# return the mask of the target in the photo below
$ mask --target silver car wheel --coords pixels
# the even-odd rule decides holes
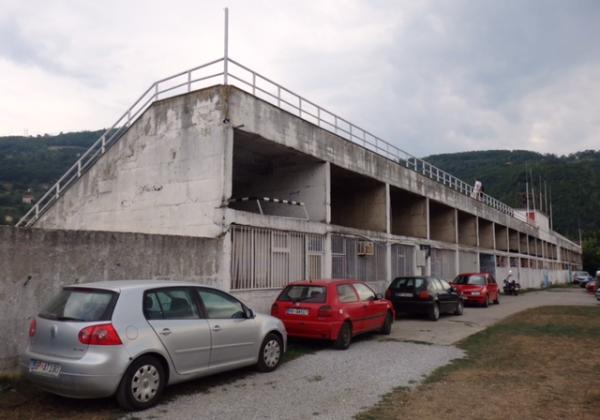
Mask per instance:
[[[147,364],[141,366],[134,374],[131,381],[131,391],[134,398],[139,402],[147,402],[156,396],[159,387],[160,379],[160,374],[154,365]]]
[[[277,365],[279,361],[281,354],[281,346],[278,340],[274,339],[270,339],[266,344],[263,351],[263,358],[265,365],[271,368]]]

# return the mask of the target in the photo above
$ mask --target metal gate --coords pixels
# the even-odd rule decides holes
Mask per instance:
[[[478,257],[477,253],[473,252],[463,251],[459,251],[459,272],[463,273],[478,272]]]
[[[361,240],[351,237],[347,237],[339,235],[332,235],[331,239],[332,245],[332,274],[334,278],[350,278],[368,282],[386,281],[386,265],[385,261],[386,249],[386,244],[373,242],[373,255],[359,254],[358,245]]]
[[[481,253],[479,258],[480,266],[480,271],[489,273],[496,277],[496,267],[495,256],[491,254],[487,254]]]
[[[231,289],[247,289],[280,288],[293,281],[309,280],[321,278],[322,274],[323,245],[324,239],[321,235],[276,230],[244,226],[232,226]]]
[[[410,245],[393,244],[391,247],[392,279],[401,276],[411,276],[415,275],[414,257],[415,255],[415,247]]]
[[[446,280],[451,280],[457,275],[456,264],[456,251],[443,249],[431,248],[431,275]]]

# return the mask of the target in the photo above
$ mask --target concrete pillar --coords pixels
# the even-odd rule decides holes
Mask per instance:
[[[333,274],[332,273],[332,243],[331,239],[332,233],[326,233],[324,240],[324,250],[323,273],[322,271],[323,278],[327,279],[332,278]]]
[[[386,267],[386,282],[385,287],[387,290],[387,288],[392,280],[393,280],[392,275],[392,246],[391,242],[387,242],[386,245],[386,259],[385,263]]]
[[[325,162],[325,195],[326,199],[325,203],[326,217],[326,223],[329,224],[331,223],[331,166],[330,162]]]
[[[391,232],[391,206],[390,187],[389,183],[385,183],[385,203],[386,217],[385,215],[386,221],[386,233],[390,234]]]
[[[427,233],[426,237],[427,239],[431,239],[431,229],[430,210],[430,202],[429,198],[426,198],[426,233]],[[428,273],[430,273],[430,267],[429,265]]]

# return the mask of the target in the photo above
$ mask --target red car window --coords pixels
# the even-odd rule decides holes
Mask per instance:
[[[367,301],[374,298],[375,294],[370,288],[363,284],[359,283],[354,283],[354,287],[358,293],[359,297],[361,301]]]
[[[349,284],[337,285],[337,291],[338,299],[340,303],[346,303],[357,302],[358,298],[354,290]]]
[[[318,303],[322,303],[326,302],[326,288],[321,286],[299,285],[293,285],[286,287],[277,299],[280,301],[291,301],[295,302]]]

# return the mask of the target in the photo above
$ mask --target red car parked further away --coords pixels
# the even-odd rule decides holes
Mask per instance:
[[[353,336],[370,331],[378,331],[385,335],[390,333],[395,314],[391,303],[362,282],[351,280],[318,280],[320,281],[290,283],[280,294],[271,309],[271,315],[282,320],[290,337],[332,340],[338,349],[347,349]]]
[[[499,299],[500,290],[493,275],[489,273],[463,273],[465,274],[460,274],[451,282],[452,286],[462,294],[466,302],[476,303],[487,307],[491,301],[495,304],[499,304],[500,300]]]
[[[594,279],[589,281],[586,283],[586,290],[588,293],[595,294],[598,289],[597,285],[597,281],[598,280]]]

